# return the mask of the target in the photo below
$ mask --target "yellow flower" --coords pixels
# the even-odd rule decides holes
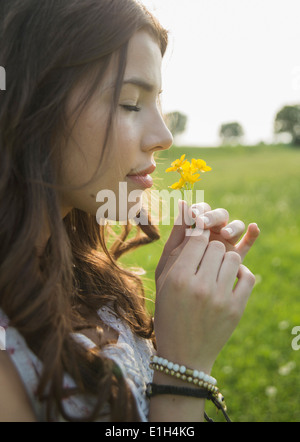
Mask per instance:
[[[199,174],[195,175],[193,174],[198,171],[198,170],[193,167],[189,161],[186,161],[184,165],[183,165],[181,169],[180,174],[185,183],[196,184],[194,183],[200,181],[200,179],[197,179],[201,176]]]
[[[181,169],[185,172],[190,173],[192,173],[191,163],[190,162],[186,160],[186,162],[182,165]]]
[[[189,161],[185,161],[187,162],[182,166],[182,172],[186,173],[193,174],[197,172],[198,172],[198,168],[197,170]]]
[[[186,182],[184,183],[196,184],[194,183],[198,182],[202,180],[200,178],[199,180],[200,174],[198,174],[194,175],[189,172],[182,172],[181,177],[182,175],[182,179]]]
[[[176,171],[182,167],[186,162],[188,160],[185,160],[185,155],[182,155],[180,159],[175,160],[171,165],[173,166],[165,171],[168,172],[166,173]]]
[[[189,184],[194,185],[195,183],[200,181],[202,179],[199,179],[200,175],[200,174],[193,175],[189,172],[181,172],[181,180],[180,178],[179,182],[175,183],[171,186],[168,186],[171,188],[176,190],[181,189],[187,184]]]
[[[207,172],[212,170],[212,168],[208,166],[207,165],[205,161],[200,159],[196,160],[197,159],[192,159],[192,167],[196,170],[194,171]]]
[[[180,190],[184,193],[184,189],[192,192],[194,188],[195,183],[201,181],[200,174],[199,172],[207,172],[212,170],[206,163],[203,159],[192,159],[191,163],[185,159],[185,155],[182,155],[180,159],[175,160],[172,164],[172,167],[166,170],[166,172],[178,172],[181,177],[179,181],[175,183],[171,186],[168,187],[175,190]],[[187,197],[189,201],[189,205],[192,205],[192,193]]]
[[[182,177],[179,182],[175,183],[171,186],[168,187],[175,190],[179,190],[181,189],[185,186],[186,182]]]

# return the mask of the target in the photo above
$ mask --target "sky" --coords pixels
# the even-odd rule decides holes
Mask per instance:
[[[221,124],[238,120],[245,130],[245,143],[254,144],[262,141],[269,143],[273,141],[273,127],[276,114],[284,105],[296,104],[300,103],[300,0],[141,0],[169,31],[170,37],[170,44],[163,63],[163,90],[162,103],[164,112],[180,111],[188,116],[188,125],[185,133],[179,137],[176,144],[185,145],[214,146],[221,142],[218,135]]]

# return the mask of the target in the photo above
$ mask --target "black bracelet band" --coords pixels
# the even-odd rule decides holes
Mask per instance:
[[[208,399],[211,397],[211,393],[208,391],[203,389],[183,387],[167,385],[160,385],[151,383],[147,385],[146,395],[149,398],[159,395],[175,395],[193,397],[201,399]]]
[[[220,402],[216,398],[210,391],[204,389],[183,387],[167,385],[161,385],[150,383],[147,384],[146,395],[149,399],[152,397],[159,395],[177,395],[182,396],[193,397],[201,399],[207,399],[212,401],[217,408],[217,409],[221,410],[227,422],[232,422],[226,412],[226,407],[224,409]],[[214,421],[208,417],[206,413],[204,413],[205,418],[209,423]]]

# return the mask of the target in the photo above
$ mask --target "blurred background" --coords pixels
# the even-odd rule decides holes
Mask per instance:
[[[178,111],[187,116],[187,123],[184,133],[176,138],[176,143],[181,145],[210,146],[218,145],[220,141],[219,132],[222,125],[237,122],[243,130],[243,142],[247,144],[268,143],[283,141],[290,141],[289,137],[274,137],[274,122],[276,115],[284,106],[300,104],[300,28],[299,24],[300,8],[300,0],[141,0],[170,32],[170,45],[164,61],[163,78],[163,105],[166,113]]]
[[[214,208],[223,207],[229,211],[232,220],[241,219],[247,224],[255,221],[261,229],[261,237],[244,262],[256,276],[257,281],[245,314],[238,328],[218,359],[213,372],[227,401],[229,414],[235,422],[300,422],[300,351],[292,348],[294,328],[300,326],[300,75],[300,0],[142,0],[170,32],[170,45],[163,64],[163,107],[167,123],[174,134],[174,148],[160,154],[157,159],[158,167],[154,175],[157,189],[165,189],[179,179],[177,173],[164,173],[171,163],[185,153],[187,159],[203,158],[213,170],[196,185],[196,189],[204,189],[206,201]],[[137,268],[144,282],[149,311],[154,312],[155,287],[155,270],[172,226],[160,226],[161,240],[122,258],[124,264]],[[206,409],[213,419],[223,420],[209,403]]]

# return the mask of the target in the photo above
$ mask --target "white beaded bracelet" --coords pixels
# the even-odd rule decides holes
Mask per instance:
[[[151,368],[179,378],[183,380],[208,389],[211,391],[216,391],[217,380],[201,371],[190,369],[182,365],[177,364],[169,361],[161,357],[156,356],[152,356],[150,366]]]

